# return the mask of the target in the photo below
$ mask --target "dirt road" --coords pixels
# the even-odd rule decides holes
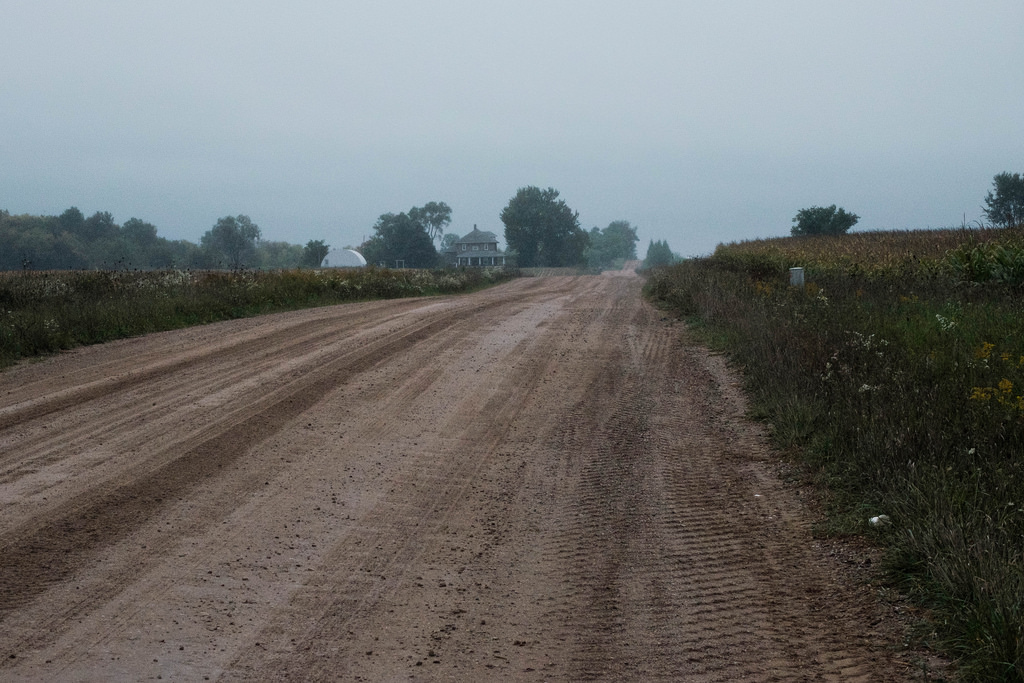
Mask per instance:
[[[779,482],[759,429],[743,419],[743,400],[722,359],[681,342],[680,328],[640,301],[640,279],[629,274],[522,279],[472,296],[368,303],[312,310],[220,324],[82,349],[0,373],[0,680],[129,680],[683,680],[688,681],[903,680],[868,588],[845,585],[808,532],[807,515],[796,493]]]

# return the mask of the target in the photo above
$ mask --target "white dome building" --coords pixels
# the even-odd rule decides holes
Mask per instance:
[[[324,268],[336,268],[365,267],[367,263],[364,257],[356,251],[351,249],[331,249],[320,265]]]

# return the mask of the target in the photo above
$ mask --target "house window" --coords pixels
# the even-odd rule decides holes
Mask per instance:
[[[467,250],[467,246],[466,244],[462,244],[461,247],[462,251],[466,251]]]
[[[473,245],[473,250],[475,251],[479,250],[479,246],[477,245]]]

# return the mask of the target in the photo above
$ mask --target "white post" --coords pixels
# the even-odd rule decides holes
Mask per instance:
[[[797,287],[804,287],[804,268],[800,267],[789,268],[790,280],[790,286]]]

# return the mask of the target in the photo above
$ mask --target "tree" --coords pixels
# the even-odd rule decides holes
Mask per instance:
[[[176,240],[168,242],[168,249],[173,266],[177,268],[207,268],[215,264],[210,264],[208,260],[208,253],[198,245],[186,240]]]
[[[422,226],[432,241],[441,238],[445,227],[450,223],[452,210],[446,203],[430,201],[422,207],[414,207],[409,210],[408,215],[411,220]]]
[[[273,241],[261,239],[257,245],[254,265],[262,269],[288,269],[300,267],[303,263],[304,249],[301,245],[293,244],[282,241]]]
[[[145,247],[153,245],[158,239],[156,226],[137,218],[132,217],[121,226],[121,233],[124,238],[130,242]]]
[[[985,212],[988,218],[993,224],[1005,227],[1024,225],[1024,176],[1017,173],[1011,174],[1006,171],[995,176],[993,180],[994,192],[990,191],[987,195]]]
[[[88,240],[112,239],[117,237],[120,231],[119,227],[115,222],[111,213],[98,211],[84,221],[82,228],[82,236]]]
[[[383,263],[390,266],[399,261],[404,262],[405,267],[416,268],[429,268],[436,267],[438,263],[438,254],[423,224],[413,219],[406,213],[387,213],[381,215],[374,227],[375,234],[360,247],[360,251],[368,263]]]
[[[314,268],[319,268],[323,262],[330,250],[330,246],[323,240],[309,240],[303,249],[302,264]]]
[[[70,207],[59,216],[58,220],[61,230],[77,236],[82,234],[85,221],[84,214],[76,207]]]
[[[837,235],[844,234],[859,221],[859,216],[847,212],[842,208],[837,208],[835,204],[828,207],[814,207],[801,209],[793,219],[794,225],[791,230],[791,234],[795,236],[808,235]]]
[[[666,241],[650,241],[648,249],[642,267],[646,269],[670,265],[677,260]]]
[[[594,268],[602,268],[610,266],[616,261],[632,260],[637,258],[636,243],[639,239],[636,233],[636,228],[630,226],[630,222],[623,220],[611,222],[604,230],[594,227],[591,231],[589,237],[589,245],[586,250],[585,254],[588,266]]]
[[[439,249],[442,253],[446,251],[450,248],[460,239],[459,235],[452,233],[446,233],[442,238],[440,244],[440,249]]]
[[[114,249],[123,260],[124,264],[136,267],[156,267],[169,265],[169,255],[165,254],[161,259],[160,239],[157,235],[157,230],[156,226],[133,216],[120,227],[120,245]],[[110,256],[112,260],[117,261],[119,256]]]
[[[56,254],[59,237],[55,236],[56,231],[44,217],[25,215],[12,215],[5,213],[0,219],[0,270],[52,269],[65,267],[59,260]]]
[[[201,245],[213,260],[234,269],[254,264],[256,260],[256,247],[261,235],[259,227],[246,215],[239,215],[235,217],[229,216],[220,218],[212,229],[202,236]]]
[[[518,266],[527,267],[545,266],[549,267],[574,266],[584,262],[584,251],[589,241],[589,235],[579,227],[578,213],[571,210],[559,196],[558,191],[552,188],[544,190],[534,186],[520,188],[501,213],[500,217],[505,226],[505,239],[509,249],[518,253]]]

